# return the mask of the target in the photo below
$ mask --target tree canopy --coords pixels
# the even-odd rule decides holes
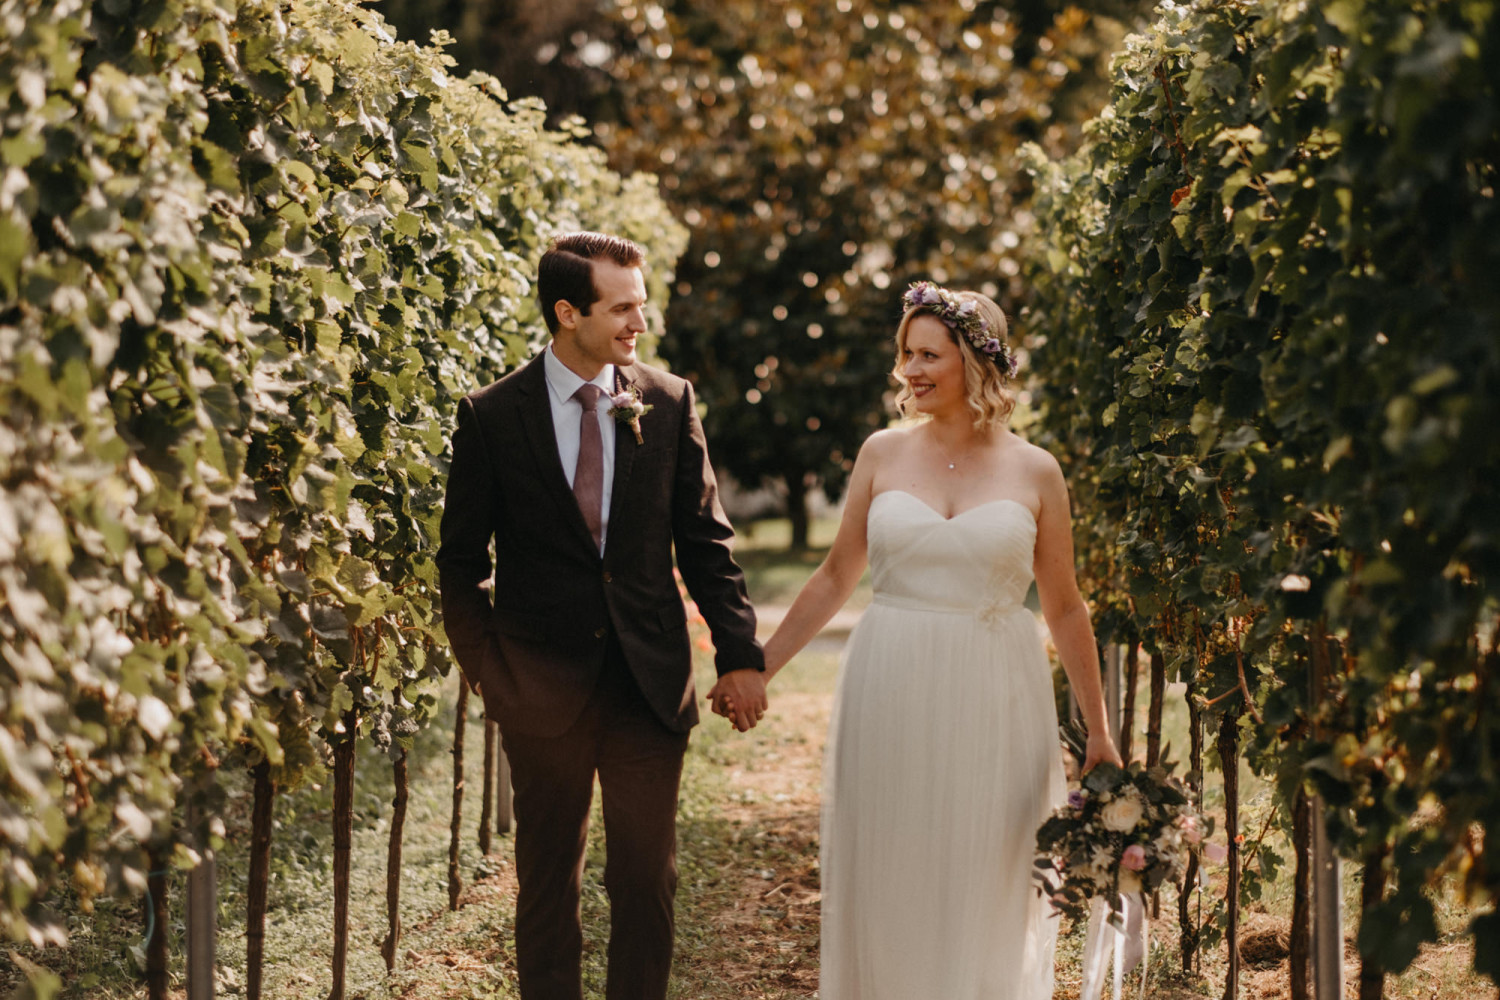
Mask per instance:
[[[920,277],[977,289],[1008,302],[1021,296],[1019,248],[1030,225],[1015,152],[1029,138],[1060,150],[1069,136],[1058,107],[1076,99],[1091,75],[1099,43],[1097,24],[1075,7],[1047,22],[1043,35],[1023,38],[1014,17],[999,4],[886,4],[859,0],[812,4],[726,0],[720,3],[629,4],[618,7],[632,41],[611,63],[618,87],[618,121],[599,121],[594,128],[619,169],[657,171],[664,195],[693,230],[689,251],[679,267],[661,352],[695,382],[708,406],[706,423],[716,459],[747,485],[785,482],[797,543],[805,542],[804,492],[813,482],[837,496],[863,439],[887,421],[894,329],[905,284]],[[1021,63],[1015,53],[1023,40],[1034,57]]]

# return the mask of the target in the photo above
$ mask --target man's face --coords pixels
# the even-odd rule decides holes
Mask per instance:
[[[565,307],[559,310],[559,326],[554,343],[554,351],[560,360],[581,377],[592,379],[606,364],[629,365],[636,361],[637,336],[646,330],[644,307],[647,300],[643,275],[639,267],[623,267],[612,262],[595,260],[592,264],[593,280],[598,296],[586,316],[575,308]]]

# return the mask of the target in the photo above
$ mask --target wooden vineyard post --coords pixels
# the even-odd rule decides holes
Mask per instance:
[[[146,917],[150,930],[147,942],[146,967],[147,993],[149,1000],[168,1000],[168,923],[169,919],[167,866],[169,862],[167,852],[160,848],[153,848],[148,853],[148,908]]]
[[[1339,860],[1328,837],[1325,806],[1320,795],[1310,798],[1312,895],[1313,901],[1313,951],[1317,1000],[1344,1000],[1344,987],[1341,872]],[[1326,692],[1331,676],[1330,648],[1324,622],[1320,620],[1314,624],[1311,636],[1313,668],[1310,672],[1311,702],[1314,712]],[[1321,728],[1315,725],[1315,735]]]
[[[343,1000],[347,965],[349,884],[352,847],[354,766],[358,724],[357,710],[351,708],[343,718],[344,738],[335,746],[333,819],[334,831],[334,928],[331,1000]]]
[[[1293,910],[1289,946],[1290,986],[1291,1000],[1310,1000],[1309,981],[1311,917],[1311,843],[1310,802],[1305,790],[1299,787],[1295,799],[1293,817],[1293,847],[1295,859]]]
[[[1112,641],[1102,650],[1101,663],[1104,676],[1104,692],[1111,736],[1118,748],[1120,744],[1123,725],[1122,714],[1122,687],[1120,646]]]
[[[1141,644],[1138,640],[1129,644],[1125,660],[1124,692],[1123,699],[1121,736],[1118,746],[1123,762],[1128,766],[1133,756],[1133,739],[1137,691],[1139,676]]]
[[[388,973],[393,972],[402,931],[400,916],[400,895],[404,825],[408,802],[409,783],[407,750],[403,749],[393,767],[395,791],[392,820],[388,846],[387,889],[388,933],[380,948]]]
[[[1240,962],[1239,937],[1239,902],[1242,860],[1239,839],[1239,788],[1238,784],[1239,766],[1238,711],[1228,710],[1222,714],[1218,745],[1224,785],[1228,872],[1226,895],[1227,925],[1226,930],[1227,961],[1228,965],[1223,1000],[1237,1000]]]
[[[482,855],[487,856],[491,853],[492,839],[493,813],[496,788],[496,727],[487,720],[484,724],[484,750],[481,812],[478,827],[478,844]]]
[[[1146,742],[1146,764],[1148,768],[1159,765],[1161,754],[1161,732],[1164,696],[1165,696],[1165,654],[1158,650],[1150,653],[1150,696]]]
[[[497,734],[497,795],[498,799],[495,820],[496,833],[507,834],[511,832],[513,823],[513,794],[509,759],[504,750],[503,741],[499,740],[498,724],[492,722]]]
[[[1200,891],[1198,886],[1200,863],[1198,852],[1192,852],[1189,857],[1178,901],[1182,972],[1193,973],[1197,957],[1200,929],[1198,921],[1190,911],[1190,902]],[[1195,679],[1188,684],[1187,699],[1189,708],[1190,764],[1189,783],[1198,802],[1202,802],[1203,745],[1202,734],[1202,712]]]
[[[1388,850],[1385,844],[1381,843],[1365,852],[1361,886],[1361,919],[1383,900],[1386,881],[1385,862]],[[1369,954],[1361,953],[1358,986],[1358,1000],[1382,1000],[1385,977],[1385,971],[1379,951]]]
[[[205,840],[200,846],[200,862],[188,873],[186,909],[187,933],[187,1000],[212,1000],[215,992],[216,930],[216,861],[214,853]],[[198,810],[190,805],[188,812],[188,826],[195,831],[201,826]]]
[[[247,943],[247,1000],[260,1000],[262,985],[265,924],[275,786],[271,778],[269,762],[263,761],[254,768],[254,792],[247,897],[246,939]]]
[[[467,685],[460,679],[455,719],[453,753],[454,760],[453,783],[453,799],[448,870],[448,890],[450,911],[457,911],[462,884],[459,868],[460,833],[464,784],[464,742],[469,691]]]
[[[1313,921],[1314,965],[1318,1000],[1342,1000],[1344,994],[1341,883],[1340,863],[1328,838],[1323,803],[1320,796],[1311,799],[1314,917]]]
[[[1165,656],[1158,650],[1149,655],[1150,687],[1146,736],[1145,766],[1149,769],[1160,765],[1162,741],[1161,736],[1162,716],[1165,691]],[[1133,695],[1137,686],[1141,651],[1141,644],[1137,642],[1131,648],[1130,686],[1132,697],[1131,715],[1133,715]],[[1152,894],[1152,920],[1160,917],[1160,896],[1159,891]],[[1196,857],[1190,856],[1188,870],[1196,876]],[[1189,882],[1184,881],[1184,891]]]

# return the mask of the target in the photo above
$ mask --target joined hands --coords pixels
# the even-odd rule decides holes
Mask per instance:
[[[762,719],[768,706],[764,673],[758,670],[748,668],[729,672],[720,677],[707,696],[715,713],[728,719],[739,732],[746,732],[754,727]]]

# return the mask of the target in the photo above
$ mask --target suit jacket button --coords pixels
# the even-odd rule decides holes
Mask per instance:
[[[600,639],[604,638],[607,634],[607,629],[602,627],[596,629],[594,633],[595,637]]]
[[[612,583],[612,576],[610,572],[606,571],[603,574],[603,582],[607,584]]]

